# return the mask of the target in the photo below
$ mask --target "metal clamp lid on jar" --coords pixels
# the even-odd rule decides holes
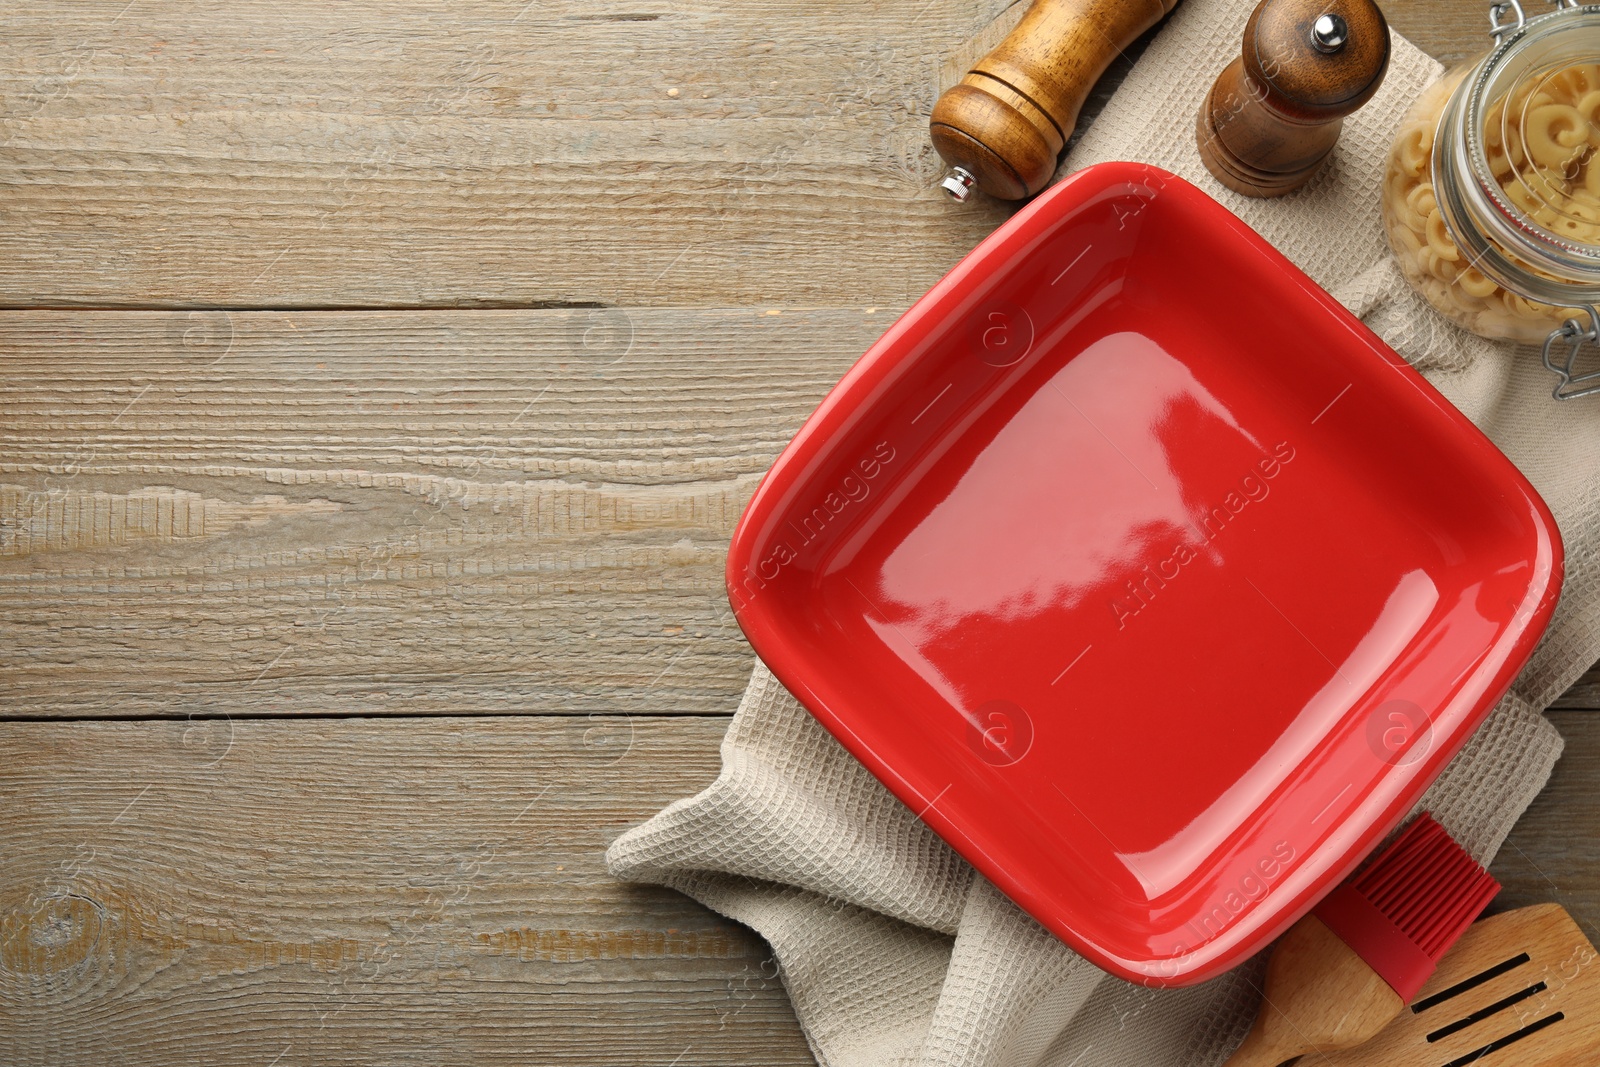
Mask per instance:
[[[1432,152],[1435,197],[1448,234],[1472,267],[1506,290],[1548,305],[1581,309],[1584,318],[1569,318],[1545,339],[1542,362],[1560,378],[1551,395],[1561,400],[1600,393],[1600,370],[1579,372],[1575,365],[1586,346],[1600,344],[1600,246],[1569,240],[1541,226],[1511,202],[1491,171],[1484,136],[1486,107],[1513,87],[1522,73],[1518,61],[1600,62],[1593,52],[1565,55],[1556,37],[1569,29],[1587,26],[1600,32],[1600,5],[1581,6],[1572,0],[1554,0],[1557,11],[1529,19],[1518,0],[1501,0],[1490,5],[1490,32],[1497,44],[1469,75],[1469,82],[1451,96],[1440,118]]]

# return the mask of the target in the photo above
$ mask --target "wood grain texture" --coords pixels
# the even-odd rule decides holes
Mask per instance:
[[[1478,58],[1490,49],[1492,42],[1488,33],[1487,4],[1462,3],[1457,0],[1392,0],[1381,5],[1392,29],[1447,66]],[[1529,10],[1543,10],[1535,6]]]
[[[315,0],[249,0],[220,9],[178,4],[57,2],[5,9],[0,34],[0,306],[530,306],[569,302],[661,306],[909,304],[1007,213],[992,202],[956,207],[933,187],[940,173],[926,130],[941,59],[1008,7],[1008,0],[896,0],[818,5],[791,0],[509,0],[340,3],[336,20]]]
[[[1040,192],[1055,172],[1060,152],[1074,132],[1084,104],[1114,59],[1169,12],[1177,0],[1033,0],[1014,28],[955,85],[944,91],[932,110],[930,132],[933,145],[949,165],[967,170],[983,193],[1006,200],[1019,200]]]
[[[830,6],[825,19],[801,3],[558,2],[343,4],[335,26],[309,1],[257,0],[218,10],[112,1],[92,4],[44,3],[0,15],[0,306],[524,306],[546,304],[908,303],[1006,214],[987,200],[956,209],[932,188],[940,169],[925,134],[941,64],[1008,7],[1007,0],[922,0]],[[1408,0],[1388,7],[1395,28],[1447,61],[1481,53],[1487,41],[1476,21],[1448,0]]]
[[[1489,869],[1504,887],[1489,909],[1498,912],[1550,901],[1563,905],[1595,944],[1600,945],[1600,807],[1596,795],[1596,783],[1600,781],[1600,717],[1589,710],[1549,712],[1549,717],[1565,738],[1566,748],[1547,785],[1524,814],[1500,850]]]
[[[1262,988],[1264,1003],[1245,1039],[1223,1067],[1275,1067],[1304,1055],[1317,1062],[1330,1053],[1360,1045],[1384,1029],[1405,1006],[1402,997],[1355,951],[1314,914],[1302,917],[1274,944]]]
[[[810,1064],[767,946],[751,932],[669,891],[617,883],[605,873],[601,853],[612,837],[672,799],[699,790],[715,776],[723,718],[524,717],[463,719],[0,724],[0,1040],[0,1062],[14,1067],[115,1062],[118,1066],[388,1064]]]
[[[1600,1045],[1600,971],[1593,966],[1600,957],[1580,927],[1557,904],[1547,903],[1496,915],[1472,926],[1449,952],[1412,1004],[1417,1010],[1402,1012],[1392,1025],[1367,1044],[1315,1061],[1322,1067],[1437,1067],[1441,1064],[1513,1063],[1520,1067],[1566,1067],[1593,1062]]]
[[[1390,34],[1382,11],[1369,0],[1264,0],[1251,14],[1243,32],[1241,57],[1219,73],[1200,109],[1196,125],[1197,149],[1209,172],[1229,188],[1248,196],[1267,197],[1285,195],[1310,181],[1338,140],[1344,118],[1364,105],[1380,88],[1390,57]],[[1324,15],[1338,20],[1345,27],[1342,45],[1327,53],[1313,39],[1311,29]]]
[[[751,662],[720,592],[727,533],[761,473],[829,386],[905,306],[1007,215],[1004,205],[947,203],[926,129],[931,104],[1016,22],[1010,0],[906,0],[806,6],[792,0],[487,0],[483,3],[250,0],[227,6],[56,0],[0,10],[0,307],[269,308],[265,311],[0,312],[0,718],[172,721],[0,721],[0,1064],[73,1064],[809,1064],[762,941],[673,893],[613,883],[600,856],[616,832],[711,781],[726,717]],[[1560,899],[1592,930],[1598,914],[1600,718],[1559,712],[1568,755],[1495,864],[1511,902]],[[1483,50],[1482,10],[1450,0],[1395,0],[1385,8],[1395,29],[1447,60]],[[1139,46],[1115,62],[1083,113],[1097,112]],[[1590,674],[1564,701],[1600,709],[1600,676]]]
[[[827,389],[893,319],[885,308],[794,312],[586,309],[509,312],[215,313],[31,312],[0,315],[0,603],[0,701],[11,716],[533,711],[731,711],[745,683],[751,657],[727,608],[721,573],[730,531],[763,472]]]
[[[613,883],[599,859],[608,840],[670,799],[697,791],[715,777],[721,717],[528,717],[524,718],[0,724],[0,991],[0,1063],[85,1064],[115,1048],[119,1065],[238,1064],[398,1063],[670,1063],[806,1063],[808,1056],[758,938],[669,892]],[[1600,902],[1600,820],[1590,788],[1600,769],[1600,716],[1565,711],[1553,717],[1569,743],[1552,783],[1503,848],[1493,870],[1507,885],[1497,909],[1556,899],[1593,935]]]
[[[1552,706],[1559,709],[1583,709],[1600,711],[1600,666],[1596,666],[1587,672],[1561,697]]]

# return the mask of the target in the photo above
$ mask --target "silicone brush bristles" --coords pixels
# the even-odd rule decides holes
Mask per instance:
[[[1420,815],[1373,864],[1324,900],[1315,911],[1316,916],[1409,1003],[1447,950],[1457,941],[1499,890],[1499,884],[1427,812]]]
[[[1484,909],[1499,889],[1499,883],[1478,864],[1430,814],[1423,812],[1368,870],[1357,878],[1353,888],[1387,916],[1401,932],[1436,963]]]

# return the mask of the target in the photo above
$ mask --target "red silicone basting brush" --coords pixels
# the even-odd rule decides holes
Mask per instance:
[[[1365,870],[1341,886],[1281,938],[1268,964],[1263,1005],[1248,1036],[1225,1067],[1274,1067],[1295,1056],[1349,1049],[1375,1036],[1414,998],[1446,951],[1455,943],[1499,890],[1499,884],[1428,813],[1423,813]]]

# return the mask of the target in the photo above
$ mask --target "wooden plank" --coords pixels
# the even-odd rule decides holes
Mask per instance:
[[[7,714],[33,716],[553,711],[730,711],[744,686],[751,658],[725,603],[721,573],[731,529],[764,470],[831,385],[893,319],[885,309],[804,311],[574,310],[468,312],[258,313],[31,312],[0,316],[0,664],[0,702]]]
[[[924,132],[941,65],[1009,5],[1006,0],[901,0],[817,10],[800,2],[679,4],[668,0],[484,4],[347,2],[335,27],[307,0],[232,4],[225,12],[176,5],[70,4],[57,0],[0,16],[0,305],[504,306],[573,301],[639,304],[909,302],[1008,213],[988,200],[957,209],[932,190],[940,169]],[[1450,61],[1483,51],[1481,27],[1438,0],[1389,4],[1394,27]]]
[[[664,306],[909,304],[1011,210],[988,200],[958,208],[934,187],[942,171],[925,132],[943,58],[991,21],[1012,0],[893,0],[819,8],[796,0],[623,0],[344,2],[335,20],[315,0],[250,0],[225,7],[53,1],[0,13],[0,306],[536,306],[567,302]]]
[[[644,711],[728,712],[741,694],[751,656],[727,609],[720,576],[731,529],[762,473],[827,389],[893,318],[887,311],[856,308],[806,311],[618,309],[452,312],[34,312],[0,315],[0,630],[0,708],[22,717]]]
[[[311,720],[0,724],[0,842],[0,1063],[17,1064],[117,1062],[125,1067],[186,1062],[261,1064],[409,1062],[679,1064],[810,1062],[759,939],[672,893],[611,882],[600,863],[603,847],[621,829],[712,780],[724,718],[542,717],[481,719]],[[1494,871],[1506,884],[1498,908],[1557,899],[1593,933],[1600,909],[1600,811],[1590,787],[1600,769],[1600,716],[1566,711],[1554,717],[1569,746],[1552,782],[1502,850]]]
[[[1589,711],[1556,711],[1549,716],[1565,738],[1566,747],[1547,787],[1533,802],[1499,852],[1490,870],[1504,886],[1491,909],[1498,912],[1549,901],[1564,905],[1595,944],[1600,946],[1600,798],[1594,786],[1600,779],[1600,717]]]
[[[1587,672],[1561,697],[1554,703],[1553,707],[1600,711],[1600,665],[1596,665]]]
[[[1461,3],[1456,0],[1389,0],[1381,5],[1392,29],[1449,67],[1481,57],[1493,45],[1488,33],[1488,4]],[[1530,16],[1545,9],[1537,5],[1528,8]]]
[[[0,724],[0,1035],[0,1062],[11,1065],[118,1063],[119,1067],[167,1067],[174,1062],[288,1067],[306,1064],[811,1064],[764,941],[673,892],[613,882],[603,868],[602,849],[624,828],[713,780],[725,718],[522,718]]]

